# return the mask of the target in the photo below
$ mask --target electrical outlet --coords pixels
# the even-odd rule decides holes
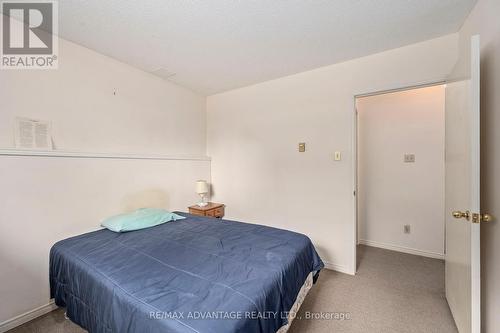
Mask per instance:
[[[404,154],[404,162],[407,163],[414,163],[415,161],[415,154]]]
[[[411,230],[411,226],[409,225],[404,225],[404,233],[406,234],[410,234]]]
[[[298,151],[301,152],[305,152],[306,148],[306,144],[304,143],[299,143],[298,146]]]

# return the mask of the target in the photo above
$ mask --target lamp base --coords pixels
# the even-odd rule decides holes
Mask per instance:
[[[199,207],[204,207],[208,205],[209,204],[205,202],[201,202],[197,204]]]

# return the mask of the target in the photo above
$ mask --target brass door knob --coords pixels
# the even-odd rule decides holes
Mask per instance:
[[[493,220],[493,216],[489,214],[481,214],[481,221],[484,222],[491,222]]]
[[[461,218],[465,218],[468,222],[470,219],[470,212],[468,211],[463,212],[459,211],[453,211],[452,216],[453,214],[453,217],[458,219]]]
[[[463,218],[465,218],[468,222],[472,217],[472,222],[475,223],[486,222],[490,222],[494,219],[493,218],[490,214],[484,214],[472,213],[469,211],[462,212],[460,211],[453,211],[452,213],[453,217],[458,219]]]

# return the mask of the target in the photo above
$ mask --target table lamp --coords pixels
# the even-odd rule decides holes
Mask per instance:
[[[196,183],[196,193],[200,195],[201,199],[201,202],[197,204],[199,205],[197,206],[203,207],[207,205],[207,202],[205,202],[205,198],[209,191],[209,187],[207,182],[204,180],[198,180]]]

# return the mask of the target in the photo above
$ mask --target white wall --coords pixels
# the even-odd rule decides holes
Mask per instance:
[[[59,70],[0,70],[0,148],[14,147],[14,118],[17,116],[52,121],[55,148],[65,150],[138,153],[205,155],[205,145],[206,131],[206,98],[174,84],[72,43],[61,39],[59,43]]]
[[[50,248],[56,241],[78,234],[97,229],[102,218],[141,207],[149,206],[186,211],[187,206],[197,201],[197,195],[193,192],[196,179],[209,179],[209,161],[134,160],[62,158],[44,157],[0,157],[0,190],[2,201],[0,208],[0,298],[3,304],[0,308],[0,322],[49,303],[48,268],[48,256]]]
[[[98,228],[101,219],[110,215],[144,206],[153,206],[185,211],[187,206],[199,200],[193,189],[196,179],[210,179],[210,161],[205,157],[205,98],[190,91],[69,42],[60,39],[59,69],[51,71],[0,71],[0,149],[14,147],[13,118],[19,116],[52,121],[54,142],[58,149],[74,151],[176,155],[188,155],[197,157],[179,160],[159,159],[158,160],[54,157],[0,156],[0,301],[0,331],[5,328],[2,322],[49,303],[48,268],[49,247],[58,240]]]
[[[227,206],[227,217],[294,230],[304,233],[311,237],[323,259],[333,268],[351,273],[355,271],[354,244],[356,235],[354,217],[353,181],[354,175],[352,149],[354,96],[358,94],[407,86],[446,79],[456,60],[457,48],[457,35],[449,35],[444,37],[263,83],[212,96],[207,99],[207,150],[212,159],[212,179],[214,186],[214,200],[225,202]],[[297,151],[297,142],[307,142],[307,150],[304,154]],[[343,161],[333,162],[333,151],[342,151]]]
[[[495,218],[494,222],[481,225],[481,247],[482,275],[481,279],[482,317],[482,332],[498,332],[500,328],[500,221],[500,149],[500,57],[500,21],[497,16],[500,11],[500,0],[479,0],[475,8],[467,19],[459,33],[460,41],[459,63],[454,71],[455,76],[462,77],[468,74],[465,69],[469,59],[470,37],[475,34],[480,34],[481,40],[481,212],[492,214]]]
[[[360,243],[407,252],[441,258],[444,254],[444,121],[445,99],[444,86],[441,85],[360,98],[357,101],[358,117],[358,228]],[[404,157],[406,153],[415,154],[415,163],[404,163]],[[411,232],[407,235],[403,231],[404,225],[410,225]]]

